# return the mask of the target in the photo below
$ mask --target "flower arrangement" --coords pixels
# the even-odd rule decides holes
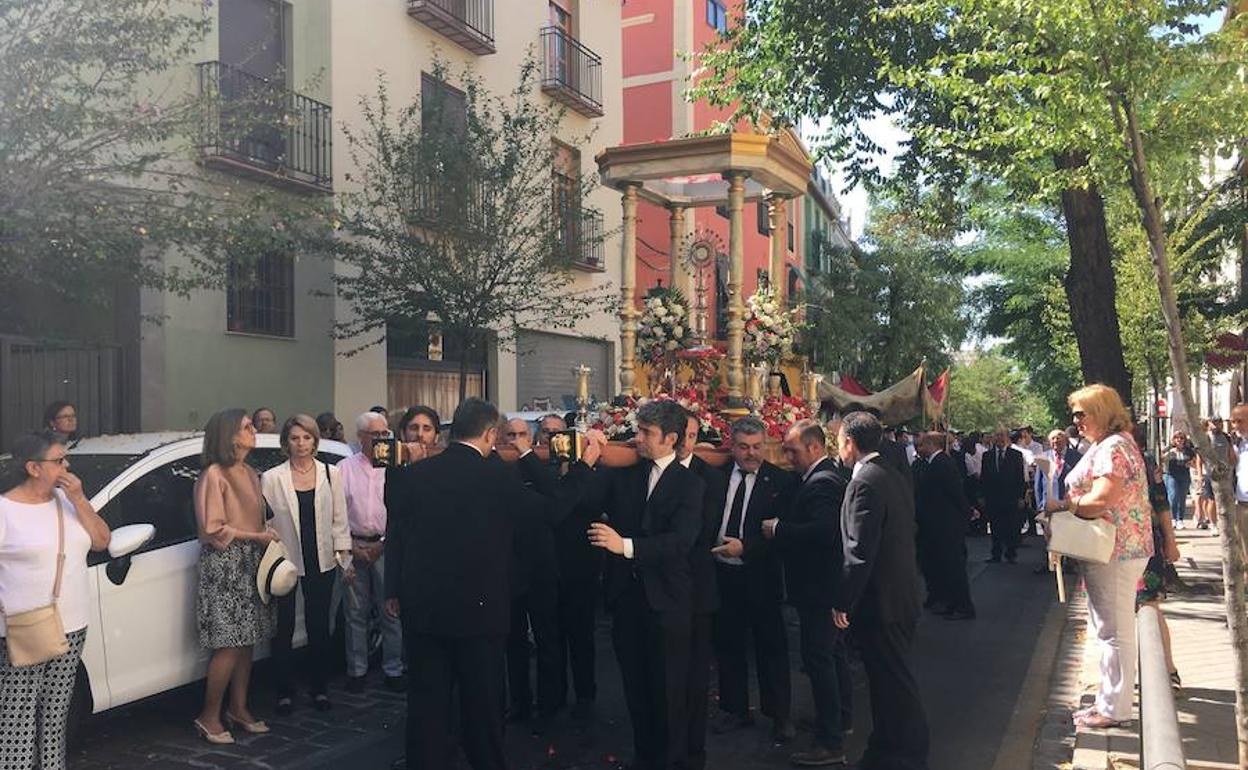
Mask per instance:
[[[746,362],[751,364],[764,363],[774,368],[784,356],[791,351],[795,340],[796,328],[794,317],[796,310],[788,310],[784,306],[773,287],[761,284],[759,288],[747,301],[747,316],[744,327],[744,345],[743,356]]]
[[[799,420],[810,418],[812,414],[807,404],[800,399],[790,396],[768,396],[760,407],[759,416],[767,427],[767,437],[783,440],[785,434],[790,426]]]
[[[595,415],[592,419],[592,427],[602,431],[610,440],[623,441],[633,438],[637,431],[637,412],[640,407],[652,400],[673,400],[698,417],[701,424],[700,440],[722,446],[729,436],[729,424],[717,411],[718,406],[694,388],[683,388],[671,393],[661,392],[650,398],[627,397],[619,404],[597,403],[594,408]]]
[[[680,292],[672,288],[660,286],[650,290],[644,302],[644,309],[639,322],[637,341],[639,358],[654,367],[671,367],[676,352],[686,346],[692,337],[688,304]]]
[[[631,396],[623,399],[622,403],[601,402],[594,405],[590,419],[591,427],[602,431],[611,440],[623,441],[635,437],[637,430],[636,418],[639,405],[639,400]]]

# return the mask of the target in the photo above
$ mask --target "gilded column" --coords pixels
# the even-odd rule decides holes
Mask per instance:
[[[743,360],[744,305],[742,295],[744,272],[744,229],[743,216],[746,172],[731,171],[724,174],[729,183],[728,202],[730,226],[729,235],[729,273],[727,321],[728,355],[728,398],[739,401],[743,396],[744,377]]]
[[[637,319],[639,315],[636,305],[636,248],[638,183],[630,182],[624,184],[622,191],[621,278],[621,304],[619,313],[621,324],[620,396],[634,396]]]
[[[770,224],[770,241],[771,253],[769,275],[770,281],[780,299],[784,299],[787,286],[786,264],[788,221],[787,198],[777,194],[770,194],[767,199]]]
[[[669,285],[680,292],[692,306],[694,298],[694,278],[682,258],[681,250],[685,233],[686,208],[678,205],[669,205],[670,255],[669,278]]]

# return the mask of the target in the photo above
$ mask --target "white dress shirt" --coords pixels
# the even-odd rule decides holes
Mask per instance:
[[[861,468],[867,463],[879,456],[878,451],[873,451],[860,458],[854,465],[851,478],[856,478]]]
[[[725,537],[733,537],[740,538],[743,532],[745,513],[749,507],[750,501],[757,477],[756,472],[745,472],[734,463],[731,473],[724,508],[722,514],[717,543],[725,543]],[[742,532],[728,532],[727,527],[732,507],[732,503],[743,480],[745,484],[745,488],[741,520]],[[738,566],[743,565],[743,560],[739,557],[734,557],[716,554],[715,558],[723,563]]]
[[[662,475],[676,458],[675,452],[660,458],[654,459],[652,468],[649,475],[647,493],[647,501],[657,485]],[[624,557],[628,559],[634,558],[634,550],[632,538],[623,538]]]

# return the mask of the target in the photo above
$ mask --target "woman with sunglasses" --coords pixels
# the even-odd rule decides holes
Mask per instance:
[[[1046,503],[1047,511],[1067,510],[1084,519],[1105,519],[1115,526],[1115,546],[1108,564],[1083,563],[1088,602],[1090,633],[1100,642],[1100,684],[1094,705],[1073,714],[1077,725],[1093,728],[1115,727],[1132,719],[1136,654],[1136,643],[1134,623],[1137,585],[1154,550],[1148,476],[1145,461],[1131,434],[1132,420],[1115,389],[1096,383],[1077,390],[1068,397],[1074,423],[1092,445],[1066,478],[1067,498]]]
[[[86,498],[81,481],[70,471],[65,440],[60,434],[48,431],[19,438],[12,450],[14,477],[5,481],[6,490],[0,497],[0,737],[0,767],[62,770],[65,766],[65,730],[76,674],[85,641],[89,613],[88,550],[104,550],[110,542],[110,529]],[[5,617],[49,605],[53,596],[62,526],[64,562],[61,570],[59,598],[55,602],[69,646],[69,651],[42,664],[17,667],[10,663],[5,637]]]

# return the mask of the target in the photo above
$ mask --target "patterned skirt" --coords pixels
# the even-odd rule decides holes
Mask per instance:
[[[265,548],[261,543],[249,540],[235,540],[222,551],[204,544],[199,563],[197,606],[197,622],[201,646],[210,649],[249,646],[271,638],[276,627],[275,606],[262,604],[256,584],[256,574]]]

